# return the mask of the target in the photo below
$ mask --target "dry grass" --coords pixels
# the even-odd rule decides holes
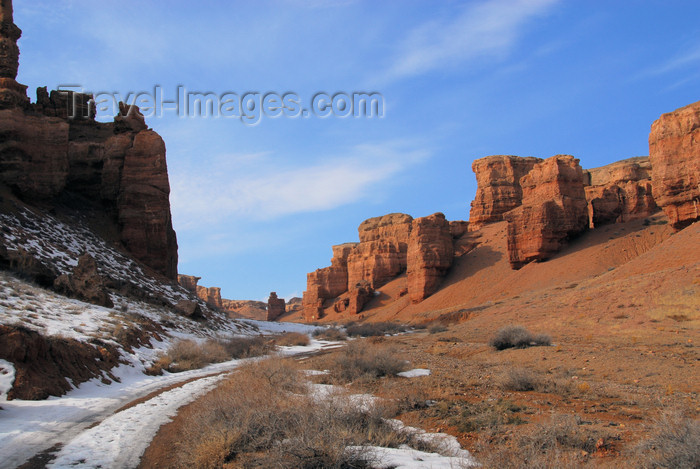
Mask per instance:
[[[640,467],[647,468],[664,468],[695,469],[700,467],[700,421],[688,417],[678,410],[666,411],[660,418],[653,422],[649,437],[639,443],[633,452]]]
[[[308,346],[310,343],[310,339],[308,335],[302,333],[294,332],[288,332],[276,337],[274,340],[276,345],[281,346]]]
[[[354,337],[366,337],[390,335],[405,332],[409,328],[406,326],[401,324],[388,322],[378,322],[374,323],[350,324],[346,326],[347,335]]]
[[[489,343],[490,345],[498,350],[502,350],[510,348],[524,348],[532,346],[538,346],[551,345],[551,337],[545,334],[534,335],[522,326],[508,326],[499,330]]]
[[[146,370],[147,374],[158,375],[164,370],[172,372],[178,372],[201,368],[212,363],[217,363],[233,359],[245,358],[263,355],[271,351],[272,345],[261,337],[235,337],[225,340],[218,340],[210,339],[202,343],[191,340],[179,340],[171,345],[165,354],[160,355],[151,367]]]
[[[177,466],[192,468],[272,467],[279,468],[358,468],[373,467],[366,454],[346,452],[347,446],[374,445],[396,447],[403,444],[415,444],[411,436],[394,430],[386,423],[385,418],[392,416],[379,406],[361,409],[349,404],[347,397],[341,396],[319,399],[304,394],[305,387],[301,377],[285,360],[265,360],[252,365],[244,366],[225,383],[182,412],[188,423],[181,427],[178,442]]]
[[[370,380],[386,376],[394,376],[408,368],[408,362],[398,355],[395,349],[387,346],[365,342],[353,342],[334,355],[328,367],[331,371],[331,375],[342,382],[351,382],[359,379]]]
[[[313,337],[319,340],[334,341],[343,341],[347,340],[347,334],[340,329],[331,327],[326,329],[318,329],[313,332]]]

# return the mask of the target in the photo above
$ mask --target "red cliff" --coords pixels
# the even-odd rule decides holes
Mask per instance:
[[[452,264],[454,255],[453,238],[450,223],[441,212],[413,220],[408,247],[408,264],[407,273],[408,293],[412,303],[418,303],[432,294],[437,290],[444,276]]]
[[[513,210],[506,215],[508,222],[508,249],[511,266],[516,269],[531,261],[548,259],[565,245],[568,239],[586,230],[588,226],[588,211],[583,182],[583,174],[578,160],[569,155],[557,155],[535,165],[530,173],[523,177],[520,181],[523,192],[522,206]]]
[[[652,124],[649,140],[650,159],[652,164],[652,179],[656,203],[663,209],[675,229],[680,229],[700,219],[700,101],[661,116]]]

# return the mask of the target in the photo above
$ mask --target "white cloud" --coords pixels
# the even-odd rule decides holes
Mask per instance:
[[[529,21],[546,11],[559,0],[492,0],[465,6],[459,14],[429,21],[410,31],[400,46],[392,65],[382,79],[389,81],[425,73],[440,68],[445,68],[471,60],[487,56],[497,56],[508,53],[521,35],[523,26]]]
[[[700,45],[695,45],[687,48],[687,50],[677,54],[671,59],[652,68],[645,70],[639,77],[660,75],[675,71],[689,66],[696,65],[697,62],[700,62]]]
[[[325,211],[373,197],[381,183],[429,156],[428,150],[418,149],[413,143],[385,142],[378,144],[363,144],[354,146],[347,154],[333,157],[302,167],[279,167],[279,159],[268,153],[249,155],[228,155],[229,165],[216,165],[215,173],[200,167],[182,168],[171,172],[171,206],[179,229],[188,230],[206,224],[224,223],[234,217],[243,217],[250,220],[268,220],[283,216],[300,213]]]

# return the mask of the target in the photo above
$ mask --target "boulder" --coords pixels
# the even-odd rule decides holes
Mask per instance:
[[[589,224],[587,204],[583,182],[583,173],[578,160],[569,155],[557,155],[536,164],[530,172],[519,181],[523,192],[522,205],[506,214],[508,222],[508,252],[511,265],[515,270],[532,261],[548,259],[562,248],[568,240],[586,230]]]
[[[180,300],[174,306],[176,311],[183,316],[192,319],[203,319],[204,317],[202,310],[200,306],[196,301],[190,300]]]
[[[522,190],[520,186],[520,179],[530,171],[534,165],[542,161],[540,158],[528,157],[521,157],[509,155],[495,155],[475,160],[472,165],[477,181],[477,189],[475,198],[471,204],[469,224],[470,230],[477,230],[485,224],[502,221],[505,213],[521,205],[522,201]]]
[[[114,306],[107,289],[103,278],[99,275],[96,261],[90,254],[86,253],[79,257],[78,262],[72,274],[63,274],[56,278],[53,286],[56,291],[67,296],[73,297],[87,302],[110,308]]]
[[[412,303],[418,303],[432,294],[437,290],[443,278],[451,266],[454,255],[453,240],[450,229],[450,224],[442,213],[436,213],[429,216],[416,219],[412,221],[412,227],[408,247],[408,256],[407,279],[409,297]]]
[[[277,297],[276,292],[271,292],[268,300],[266,321],[274,321],[284,314],[286,310],[285,305],[285,300]]]
[[[663,115],[652,124],[649,140],[650,159],[652,166],[652,180],[655,200],[657,205],[662,208],[668,217],[671,225],[676,229],[681,229],[700,219],[700,101]]]

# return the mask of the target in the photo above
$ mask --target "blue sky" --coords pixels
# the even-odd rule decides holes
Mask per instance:
[[[146,120],[166,141],[174,223],[179,243],[179,272],[201,276],[203,286],[221,286],[224,298],[263,300],[272,289],[282,297],[300,296],[305,287],[306,273],[329,264],[331,245],[357,240],[357,226],[366,218],[398,211],[421,217],[441,210],[450,220],[467,219],[476,184],[470,165],[474,159],[493,154],[547,157],[557,154],[573,154],[588,168],[647,153],[649,125],[660,115],[700,99],[700,1],[623,0],[339,1],[304,0],[220,1],[165,1],[15,0],[15,21],[22,29],[19,82],[29,85],[32,99],[35,87],[78,84],[90,91],[140,92],[160,85],[167,97],[173,97],[178,84],[199,92],[296,92],[305,103],[315,93],[379,91],[385,99],[384,118],[263,118],[254,127],[232,118],[179,118],[174,112]]]

